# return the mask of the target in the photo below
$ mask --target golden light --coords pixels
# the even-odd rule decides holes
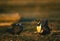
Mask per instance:
[[[9,14],[0,14],[0,26],[9,26],[13,23],[19,20],[20,20],[21,16],[20,17],[19,13],[13,13]],[[4,22],[3,23],[3,21],[4,21]]]
[[[36,27],[38,33],[42,33],[43,31],[42,26],[41,28],[41,23],[40,25]]]

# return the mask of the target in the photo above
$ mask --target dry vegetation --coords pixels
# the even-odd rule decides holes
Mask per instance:
[[[10,1],[10,0],[6,0],[4,1],[4,0],[2,0],[0,1],[0,15],[1,13],[8,13],[8,14],[12,12],[15,12],[16,11],[16,12],[19,12],[19,14],[21,14],[22,15],[22,17],[28,17],[28,18],[31,18],[32,17],[32,18],[35,17],[35,18],[39,18],[40,19],[41,18],[42,19],[42,18],[48,18],[51,24],[54,24],[52,25],[54,30],[55,29],[55,30],[60,30],[60,0],[34,0],[33,2],[32,0],[12,0]],[[24,29],[22,33],[20,33],[20,35],[11,35],[11,34],[5,32],[6,29],[9,29],[6,27],[3,28],[3,27],[0,27],[0,41],[60,41],[60,31],[59,32],[54,32],[48,35],[41,35],[37,33],[34,33],[36,31],[36,28],[35,28],[36,26],[35,25],[27,25],[23,27]],[[16,19],[18,18],[15,15],[12,15],[15,16]],[[50,19],[53,19],[53,21],[51,22]],[[3,19],[5,21],[5,19],[6,17],[4,17],[4,19]],[[10,17],[8,18],[10,20],[12,17],[11,18]],[[3,18],[1,17],[0,19]],[[17,16],[19,16],[18,14]],[[15,19],[13,19],[14,21]],[[55,21],[55,20],[57,20]],[[6,14],[5,15],[6,15]],[[7,15],[8,16],[8,15]],[[19,18],[19,17],[18,17]],[[9,18],[10,18],[10,19]],[[57,21],[57,22],[56,22]]]
[[[36,26],[31,25],[25,26],[24,24],[24,28],[23,32],[22,32],[18,35],[13,35],[5,32],[5,31],[7,28],[2,29],[4,28],[0,28],[1,29],[0,32],[0,41],[60,41],[60,32],[52,32],[51,34],[47,35],[41,35],[37,33],[33,33],[36,31],[36,27],[35,29]],[[56,26],[52,28],[58,28],[59,28],[60,31],[60,28],[58,27]],[[59,29],[57,29],[55,29],[57,30]],[[2,31],[2,32],[1,33],[1,31]]]

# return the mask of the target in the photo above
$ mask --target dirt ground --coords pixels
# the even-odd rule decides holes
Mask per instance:
[[[34,32],[36,32],[36,28],[35,27],[37,26],[29,25],[28,26],[24,26],[24,28],[22,32],[18,35],[14,35],[4,32],[4,31],[6,28],[4,30],[0,30],[2,31],[0,34],[0,41],[60,41],[60,31],[58,31],[58,28],[60,27],[55,27],[56,25],[53,27],[56,31],[55,33],[54,30],[52,31],[51,32],[49,35],[41,35],[37,33]],[[1,27],[1,29],[2,29],[2,28]],[[56,28],[57,28],[57,29],[56,30]]]

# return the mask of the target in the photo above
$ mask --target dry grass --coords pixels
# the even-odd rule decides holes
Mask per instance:
[[[24,29],[22,33],[19,34],[21,35],[12,35],[8,33],[3,34],[5,33],[1,34],[3,33],[0,33],[0,41],[10,41],[8,40],[13,41],[60,41],[60,32],[54,32],[48,35],[41,35],[37,33],[33,33],[36,31],[35,26],[29,25],[31,26],[24,26]],[[57,26],[57,28],[58,28],[58,27]],[[2,31],[3,31],[3,30],[2,29]]]

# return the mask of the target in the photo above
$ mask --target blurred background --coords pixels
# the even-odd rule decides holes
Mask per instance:
[[[29,20],[34,20],[34,19],[48,19],[50,24],[53,24],[53,29],[60,30],[60,0],[0,0],[0,25],[3,25],[4,23],[6,26],[7,24],[10,25],[12,23],[20,20],[23,19],[25,22],[26,20],[29,21]],[[24,40],[25,41],[26,40],[26,41],[29,41],[29,39],[30,39],[31,41],[38,41],[39,40],[39,41],[41,40],[44,41],[44,38],[46,41],[60,41],[60,36],[58,35],[56,36],[56,35],[54,36],[54,34],[53,35],[47,38],[47,37],[45,38],[45,37],[41,38],[40,36],[38,36],[38,34],[32,34],[32,33],[30,33],[30,32],[33,32],[33,28],[34,28],[34,26],[28,26],[26,27],[26,26],[24,26],[25,28],[24,28],[25,30],[24,30],[24,33],[21,34],[21,36],[20,36],[20,41]],[[30,31],[30,32],[27,32],[27,31]],[[28,35],[30,38],[28,38]],[[27,38],[27,40],[25,38]],[[19,39],[19,38],[16,38]],[[37,40],[34,40],[37,39]],[[23,34],[23,36],[22,35]],[[25,36],[25,35],[27,35]],[[35,38],[35,37],[37,37]],[[51,38],[51,37],[53,37]],[[56,37],[58,37],[56,38]],[[7,38],[7,39],[9,39]],[[29,22],[28,22],[29,23]],[[26,31],[26,32],[25,31]],[[60,33],[59,33],[60,34]],[[36,36],[37,35],[37,36]],[[2,36],[1,36],[2,37]],[[34,39],[33,38],[34,38]],[[50,39],[50,40],[49,40]],[[2,41],[3,41],[3,40]]]
[[[5,13],[3,14],[8,14],[6,13],[11,14],[13,11],[14,13],[17,12],[23,17],[34,18],[32,17],[43,18],[53,19],[60,20],[60,0],[0,0],[0,14]]]
[[[0,19],[2,23],[4,21],[6,20],[7,21],[7,20],[11,20],[9,21],[10,22],[10,21],[16,21],[18,19],[20,20],[20,18],[25,20],[25,19],[28,19],[29,20],[30,19],[30,20],[33,20],[33,19],[48,19],[50,21],[55,23],[58,23],[54,25],[57,25],[58,24],[59,25],[60,24],[60,0],[0,0]],[[13,14],[13,15],[12,14]],[[17,15],[17,16],[16,16]],[[14,16],[15,16],[15,17]],[[11,18],[10,18],[11,17]],[[13,19],[14,18],[14,19]],[[15,19],[16,18],[16,19]]]

